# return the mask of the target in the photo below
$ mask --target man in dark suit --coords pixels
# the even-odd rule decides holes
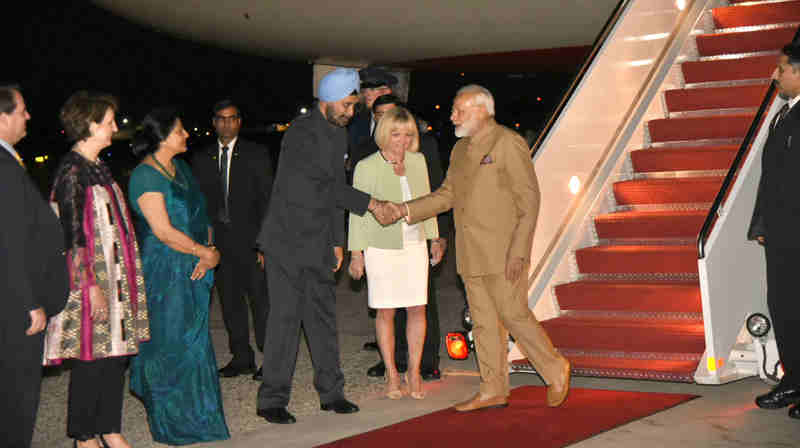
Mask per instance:
[[[64,236],[57,218],[26,173],[22,160],[13,146],[26,135],[26,123],[30,118],[18,86],[0,86],[0,188],[3,192],[0,204],[6,218],[0,221],[0,310],[3,316],[0,322],[0,394],[3,398],[0,407],[0,439],[6,447],[29,447],[31,442],[39,399],[41,380],[44,333],[48,317],[59,313],[66,304],[68,292],[68,278],[64,253]]]
[[[347,128],[348,132],[348,164],[349,170],[353,170],[356,163],[368,154],[364,154],[360,151],[371,141],[377,120],[375,118],[372,110],[374,101],[381,96],[391,94],[393,87],[397,84],[398,80],[394,75],[378,67],[369,66],[359,71],[360,83],[360,97],[362,110],[354,116]]]
[[[439,369],[439,351],[441,337],[439,323],[438,306],[435,283],[440,270],[433,267],[429,276],[428,299],[426,310],[427,329],[424,342],[420,373],[424,380],[437,380],[441,377]],[[425,129],[420,129],[420,139],[419,150],[425,157],[432,192],[440,186],[444,178],[437,142],[433,136],[424,133]],[[408,347],[406,333],[407,314],[404,309],[400,307],[395,314],[395,358],[399,371],[405,371],[407,364]],[[398,97],[390,94],[378,97],[373,103],[372,114],[376,122],[388,111],[402,104]],[[446,252],[451,226],[450,213],[443,213],[437,216],[440,237],[429,244],[439,246],[442,254]],[[359,158],[352,160],[354,166],[363,158],[380,150],[373,137],[365,142],[354,152]],[[367,375],[373,377],[383,377],[385,373],[385,364],[381,361],[367,370]]]
[[[800,179],[797,175],[797,169],[800,165],[800,63],[800,43],[784,46],[772,76],[781,98],[787,100],[770,124],[769,134],[762,153],[762,171],[754,213],[748,234],[748,238],[758,240],[765,248],[767,275],[767,304],[772,318],[779,355],[785,372],[781,382],[768,393],[757,397],[755,402],[760,408],[775,409],[793,405],[788,412],[790,417],[800,419],[800,324],[800,303],[797,299],[796,268],[800,250],[800,204],[797,198],[800,187]]]
[[[269,301],[265,277],[256,260],[264,261],[256,252],[256,238],[260,224],[267,212],[274,174],[273,166],[267,148],[239,137],[242,120],[240,109],[230,100],[223,100],[214,105],[212,121],[218,138],[216,142],[193,156],[192,164],[195,175],[207,198],[209,216],[213,222],[215,243],[223,256],[215,278],[226,330],[229,336],[229,345],[233,358],[228,364],[219,370],[220,377],[231,377],[254,372],[253,378],[260,381],[263,366],[256,371],[253,351],[250,345],[248,307],[243,294],[247,293],[253,318],[257,348],[263,352],[266,322],[269,311]]]
[[[302,324],[309,347],[314,370],[314,385],[319,395],[322,410],[344,413],[358,412],[359,407],[345,399],[343,392],[344,378],[340,367],[335,308],[335,273],[341,266],[343,258],[345,209],[362,215],[368,210],[379,216],[386,212],[386,204],[347,185],[342,161],[347,147],[347,133],[344,128],[352,117],[359,85],[358,71],[339,68],[326,75],[320,82],[318,93],[319,103],[313,106],[311,112],[294,120],[283,138],[271,205],[258,237],[258,242],[267,260],[266,269],[272,302],[267,329],[268,344],[264,353],[266,369],[258,392],[257,413],[271,423],[294,424],[295,418],[285,409],[289,402]]]

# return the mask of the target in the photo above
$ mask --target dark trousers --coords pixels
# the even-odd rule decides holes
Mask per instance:
[[[250,338],[248,308],[244,294],[248,295],[250,309],[252,313],[257,348],[263,352],[266,319],[270,310],[265,274],[259,267],[256,261],[256,253],[251,242],[244,240],[236,233],[235,228],[218,223],[215,226],[215,241],[221,254],[221,261],[216,273],[216,283],[226,329],[229,336],[229,349],[234,358],[231,362],[234,366],[241,367],[254,365],[254,353],[250,345]]]
[[[271,342],[264,349],[264,364],[263,381],[258,390],[257,409],[288,406],[300,339],[300,328],[302,324],[310,351],[314,372],[314,385],[323,404],[343,398],[344,375],[341,371],[337,336],[335,284],[332,273],[323,273],[310,269],[301,269],[290,273],[281,262],[268,262],[266,267],[270,297],[280,297],[272,303],[265,337]]]
[[[27,326],[17,325],[7,326],[0,326],[0,392],[2,396],[0,408],[0,446],[17,448],[28,448],[31,443],[39,401],[40,393],[42,365],[43,333],[32,336],[25,336],[24,332]],[[29,325],[31,321],[27,320],[24,323]],[[11,319],[8,315],[3,319]]]
[[[128,357],[112,357],[89,361],[73,360],[71,364],[71,374],[69,388],[67,427],[67,433],[70,438],[84,439],[98,434],[121,433],[124,375],[128,360]]]
[[[800,299],[797,292],[797,285],[793,282],[797,276],[797,260],[800,255],[800,249],[775,247],[771,246],[768,239],[765,247],[767,274],[767,302],[773,324],[779,355],[784,368],[785,374],[780,384],[779,388],[795,388],[800,387],[800,343]]]
[[[439,354],[441,338],[440,329],[438,307],[438,302],[435,284],[437,278],[439,274],[439,269],[433,268],[429,271],[428,282],[428,300],[426,308],[426,317],[427,325],[420,368],[423,370],[431,370],[439,368]],[[407,313],[403,307],[396,310],[394,321],[395,325],[395,361],[401,363],[408,363],[408,346],[406,334]]]

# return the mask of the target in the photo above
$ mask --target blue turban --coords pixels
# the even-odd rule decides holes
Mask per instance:
[[[350,68],[338,68],[325,75],[320,82],[318,92],[318,98],[324,102],[336,102],[350,95],[354,92],[359,90],[360,82],[358,71]]]

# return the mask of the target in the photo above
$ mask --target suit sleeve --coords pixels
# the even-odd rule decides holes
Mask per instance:
[[[337,182],[336,187],[336,206],[341,209],[344,209],[362,216],[367,212],[371,196],[349,185],[345,182]]]
[[[255,177],[257,184],[257,189],[256,193],[258,196],[257,204],[258,210],[257,216],[261,217],[262,222],[266,216],[269,205],[270,198],[275,172],[272,161],[267,148],[263,147],[257,147],[261,151],[256,169]]]
[[[416,223],[428,218],[449,210],[453,207],[454,193],[450,176],[450,171],[449,169],[447,175],[441,185],[433,192],[425,196],[413,200],[406,203],[409,210],[408,220],[410,224]],[[451,167],[453,158],[454,151],[451,155]]]
[[[34,252],[28,252],[25,247],[28,242],[30,228],[33,223],[33,215],[27,205],[30,199],[24,187],[24,172],[18,167],[14,167],[2,160],[0,164],[0,178],[4,179],[3,209],[11,219],[3,219],[3,228],[0,234],[0,248],[3,258],[2,264],[6,278],[4,289],[5,294],[4,301],[18,301],[18,306],[13,305],[6,309],[20,310],[26,312],[37,308],[42,305],[36,303],[33,287],[33,279],[27,269],[29,265],[28,256],[35,256]]]
[[[438,144],[434,138],[428,136],[420,143],[424,142],[423,151],[426,161],[431,190],[435,190],[439,188],[443,182],[444,178],[444,174],[438,149]],[[443,238],[449,238],[451,217],[449,211],[438,214],[437,219],[439,236]]]
[[[357,214],[350,211],[349,217],[348,250],[353,251],[358,251],[366,249],[367,245],[367,239],[365,227],[368,216]],[[368,172],[368,167],[363,163],[359,162],[355,168],[353,180],[353,186],[360,190],[371,191],[368,185],[370,176]]]
[[[503,168],[508,175],[512,197],[517,212],[517,224],[513,231],[508,256],[529,260],[531,251],[532,239],[538,216],[540,193],[534,167],[529,155],[529,151],[523,139],[515,137],[508,137],[502,144],[506,149],[503,159],[504,163]]]
[[[753,213],[747,234],[747,240],[754,240],[760,237],[766,237],[766,229],[762,212],[762,202],[764,199],[762,194],[764,181],[766,174],[762,169],[761,176],[759,182]]]

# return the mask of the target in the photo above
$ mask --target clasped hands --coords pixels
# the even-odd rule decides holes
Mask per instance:
[[[369,210],[380,224],[384,226],[392,224],[402,218],[406,215],[406,208],[404,204],[399,204],[387,201],[372,199],[371,198]]]
[[[215,268],[220,263],[220,253],[215,246],[209,246],[197,245],[195,248],[196,255],[199,259],[190,276],[191,280],[195,281],[203,278],[208,270]]]

